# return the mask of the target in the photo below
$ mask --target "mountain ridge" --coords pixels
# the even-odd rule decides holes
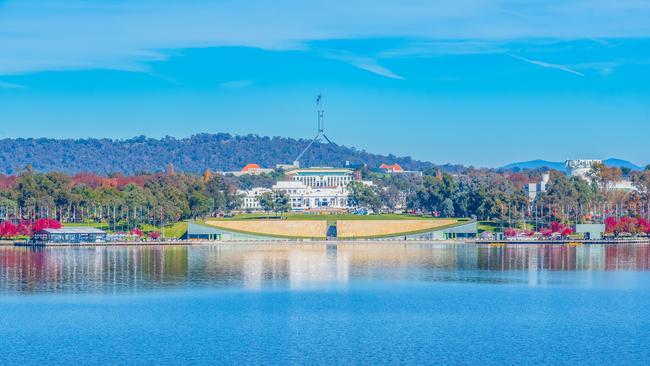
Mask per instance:
[[[312,140],[252,135],[234,135],[226,133],[202,133],[182,138],[177,138],[169,136],[157,139],[140,136],[127,139],[94,138],[76,139],[28,138],[8,138],[0,139],[0,173],[14,174],[30,164],[34,171],[59,171],[71,174],[83,172],[135,174],[141,172],[162,172],[170,162],[178,172],[201,173],[207,169],[214,171],[237,171],[249,163],[256,163],[264,167],[274,167],[278,164],[290,164]],[[432,168],[439,166],[427,161],[416,160],[408,156],[402,156],[375,154],[354,148],[335,144],[315,143],[300,161],[302,166],[342,166],[348,161],[352,164],[366,164],[371,167],[377,167],[383,163],[392,164],[396,163],[409,170],[416,170]],[[447,171],[453,171],[464,168],[459,165],[447,164],[440,166]]]

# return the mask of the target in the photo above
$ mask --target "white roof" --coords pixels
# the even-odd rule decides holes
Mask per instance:
[[[248,196],[258,196],[264,194],[262,193],[270,192],[271,190],[267,188],[261,187],[256,187],[249,190],[238,190],[237,192],[238,194],[242,194]]]
[[[301,181],[279,181],[272,187],[275,189],[302,189],[307,188],[303,182]]]
[[[64,227],[57,229],[51,228],[47,228],[39,231],[53,234],[104,234],[104,231],[93,227]]]

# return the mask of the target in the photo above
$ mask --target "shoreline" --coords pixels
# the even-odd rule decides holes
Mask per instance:
[[[91,243],[55,243],[44,245],[35,245],[23,242],[0,241],[0,246],[28,247],[39,248],[64,247],[84,247],[147,246],[192,246],[223,245],[284,245],[289,246],[316,245],[360,244],[403,245],[440,244],[444,245],[467,244],[496,246],[515,245],[570,245],[574,246],[585,245],[608,245],[631,244],[650,244],[650,237],[641,239],[609,240],[550,240],[546,241],[490,240],[405,240],[401,239],[389,240],[363,239],[349,240],[257,240],[246,241],[242,240],[224,241],[186,241],[182,240],[151,242],[113,242]]]

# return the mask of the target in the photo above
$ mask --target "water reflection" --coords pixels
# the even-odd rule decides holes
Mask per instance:
[[[48,248],[39,249],[0,247],[0,293],[81,292],[134,292],[156,288],[179,288],[194,286],[231,287],[253,289],[280,287],[295,289],[316,288],[326,285],[344,285],[353,280],[398,280],[511,283],[539,284],[549,280],[544,274],[562,271],[592,272],[599,271],[647,271],[650,267],[650,245],[588,246],[540,245],[509,245],[498,247],[485,245],[397,244],[374,244],[306,244],[302,245],[270,244],[266,245],[252,244],[177,246],[115,247]]]

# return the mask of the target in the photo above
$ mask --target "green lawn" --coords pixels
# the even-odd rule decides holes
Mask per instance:
[[[165,225],[164,232],[165,238],[179,238],[184,235],[187,230],[188,225],[187,221],[181,221],[170,225]],[[99,223],[95,222],[87,222],[85,223],[67,223],[63,226],[70,227],[93,227],[111,232],[114,226],[104,222]],[[153,226],[145,223],[141,228],[143,232],[148,233],[154,231],[161,231],[160,226]],[[116,224],[116,231],[120,231],[127,232],[129,227],[128,227],[125,222]]]
[[[497,229],[500,229],[500,225],[494,222],[490,221],[479,221],[477,226],[478,228],[479,233],[486,231],[491,232],[495,232],[500,230]]]
[[[165,238],[179,238],[184,235],[187,231],[188,226],[188,222],[186,221],[181,221],[169,226],[166,226],[164,232]]]

